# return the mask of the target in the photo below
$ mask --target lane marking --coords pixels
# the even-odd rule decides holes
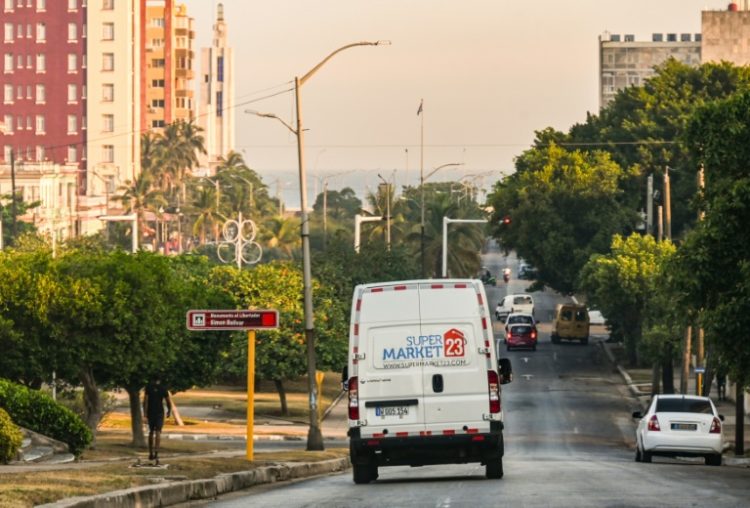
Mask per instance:
[[[525,378],[527,379],[525,380],[530,380],[533,376],[532,374],[525,374],[521,376]]]
[[[529,359],[528,357],[522,357],[522,360],[526,363],[528,363]]]
[[[451,504],[451,499],[449,496],[442,501],[437,504],[437,508],[450,508]]]

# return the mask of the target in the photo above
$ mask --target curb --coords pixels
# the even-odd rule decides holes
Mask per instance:
[[[168,484],[137,487],[91,496],[69,498],[40,506],[47,508],[101,508],[114,506],[121,508],[152,506],[168,506],[195,500],[215,498],[220,495],[242,490],[258,485],[279,482],[344,471],[350,467],[349,457],[308,463],[287,463],[234,473],[220,474],[211,479],[202,479],[172,482]]]

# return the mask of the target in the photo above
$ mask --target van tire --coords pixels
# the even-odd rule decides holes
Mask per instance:
[[[552,334],[551,337],[551,342],[555,344],[561,343],[560,342],[560,337],[556,334]]]
[[[584,337],[586,338],[581,339],[581,344],[583,345],[587,345],[589,340],[589,338],[588,337]]]
[[[364,464],[352,464],[353,476],[353,480],[355,484],[367,484],[374,480],[377,475],[377,466],[368,463]],[[372,474],[374,468],[375,470],[375,475]]]
[[[486,477],[489,479],[501,479],[504,473],[503,468],[502,457],[494,459],[487,462],[486,467]]]

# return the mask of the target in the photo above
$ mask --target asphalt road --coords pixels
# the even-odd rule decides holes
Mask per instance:
[[[750,498],[750,469],[734,467],[711,467],[695,461],[656,458],[653,464],[634,463],[632,449],[634,425],[629,416],[636,405],[623,388],[620,379],[607,362],[599,346],[550,343],[548,325],[542,322],[538,351],[503,351],[513,362],[514,382],[503,387],[502,402],[505,415],[505,477],[500,480],[486,480],[483,465],[467,465],[381,468],[379,480],[367,485],[354,485],[350,472],[288,484],[253,489],[211,504],[220,507],[318,507],[389,507],[513,506],[534,507],[670,506],[677,507],[701,506],[724,507],[747,506]],[[497,288],[488,288],[488,297],[493,306],[506,291],[521,292],[529,282],[517,280],[516,259],[493,253],[485,256],[485,263],[495,275],[504,266],[512,267],[514,278],[507,289],[501,278]],[[534,294],[538,314],[543,318],[563,298],[549,291]]]

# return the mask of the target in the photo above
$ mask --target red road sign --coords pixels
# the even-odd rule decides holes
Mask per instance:
[[[279,325],[278,310],[188,310],[186,317],[188,330],[206,331],[219,330],[243,330],[266,329],[276,329]]]

